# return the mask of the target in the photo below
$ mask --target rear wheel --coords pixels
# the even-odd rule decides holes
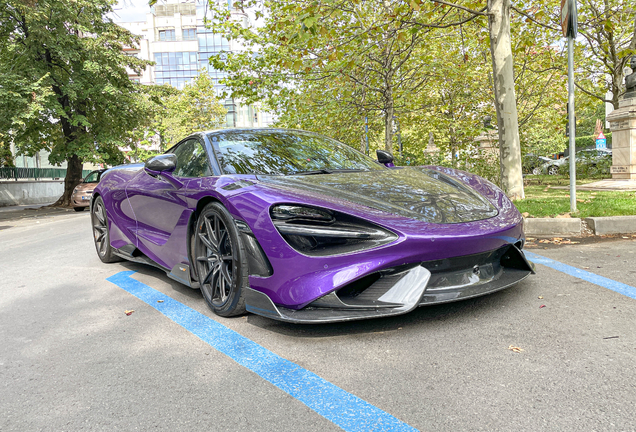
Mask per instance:
[[[226,209],[219,203],[210,203],[203,210],[199,216],[195,230],[194,259],[201,291],[210,308],[218,315],[228,317],[245,313],[245,302],[243,296],[243,288],[248,287],[248,271],[244,248],[232,217]]]
[[[122,259],[114,254],[114,249],[110,244],[108,221],[103,199],[99,195],[94,201],[91,212],[91,219],[93,227],[94,240],[96,249],[100,260],[105,263],[110,263],[120,261]]]
[[[550,175],[554,175],[558,174],[558,167],[553,165],[548,168],[548,174]]]

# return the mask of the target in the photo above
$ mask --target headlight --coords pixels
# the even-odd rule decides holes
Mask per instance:
[[[305,206],[287,204],[273,206],[270,212],[273,223],[279,232],[290,246],[299,252],[312,256],[326,256],[343,254],[368,249],[389,243],[397,239],[397,235],[385,229],[366,221],[346,214],[325,209],[321,209]]]

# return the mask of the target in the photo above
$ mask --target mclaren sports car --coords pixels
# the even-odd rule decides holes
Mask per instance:
[[[300,323],[336,322],[404,314],[419,306],[455,301],[487,294],[515,285],[535,271],[524,255],[523,217],[504,193],[491,182],[470,173],[438,166],[396,167],[389,152],[378,151],[377,161],[335,140],[309,131],[269,129],[228,129],[192,134],[165,153],[140,164],[122,165],[105,171],[91,198],[91,218],[97,254],[104,263],[125,260],[156,266],[180,283],[199,290],[212,310],[220,316],[234,316],[248,312],[279,320]]]

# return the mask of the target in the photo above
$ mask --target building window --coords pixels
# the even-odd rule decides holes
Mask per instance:
[[[197,38],[196,29],[183,29],[183,40],[196,40]]]
[[[198,61],[196,52],[174,52],[170,53],[154,53],[154,59],[156,64],[155,69],[156,84],[169,84],[177,88],[182,89],[187,82],[196,77],[198,73],[197,69]]]
[[[160,30],[159,33],[159,40],[162,41],[175,41],[176,39],[175,30]]]

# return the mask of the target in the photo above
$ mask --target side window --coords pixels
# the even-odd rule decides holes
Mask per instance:
[[[190,139],[176,147],[173,152],[177,157],[177,165],[173,175],[180,177],[187,177],[192,178],[210,176],[211,172],[208,160],[208,157],[202,145],[195,139]]]
[[[91,173],[84,179],[85,184],[86,183],[94,183],[98,182],[98,174],[100,174],[96,171],[95,171]]]

